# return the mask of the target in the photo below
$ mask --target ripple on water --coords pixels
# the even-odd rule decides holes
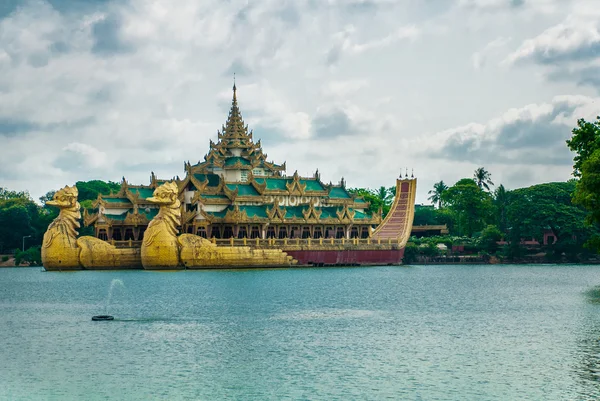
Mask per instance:
[[[600,399],[600,285],[600,266],[458,266],[428,268],[303,269],[221,272],[81,272],[70,274],[40,272],[33,269],[0,269],[0,338],[0,399],[108,399],[117,397],[123,399],[320,399],[535,400]],[[110,322],[91,322],[90,317],[105,311],[116,318]]]

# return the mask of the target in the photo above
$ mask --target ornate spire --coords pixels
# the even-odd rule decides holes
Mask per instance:
[[[237,90],[234,77],[233,94],[232,103],[228,118],[224,127],[223,128],[223,136],[229,138],[233,138],[248,137],[248,133],[239,109],[237,101]]]
[[[237,90],[235,82],[235,72],[233,75],[233,104],[237,105],[237,101],[236,92]]]

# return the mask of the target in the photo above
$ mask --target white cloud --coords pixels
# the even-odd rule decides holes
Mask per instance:
[[[474,70],[481,70],[485,65],[488,59],[489,58],[495,55],[511,41],[511,38],[499,37],[487,43],[481,50],[474,53],[471,58]]]
[[[337,181],[343,174],[351,186],[391,186],[401,167],[413,168],[420,177],[420,196],[445,174],[471,175],[475,161],[427,157],[429,152],[438,148],[462,121],[487,121],[460,129],[460,135],[488,135],[520,121],[545,122],[545,127],[568,127],[578,112],[582,117],[593,113],[594,105],[574,95],[586,95],[575,85],[537,82],[514,68],[495,74],[473,74],[472,65],[483,67],[502,55],[509,36],[518,44],[557,23],[556,14],[534,14],[544,7],[559,4],[551,1],[526,1],[521,7],[491,2],[441,2],[374,0],[282,1],[178,1],[176,7],[169,1],[86,2],[85,8],[59,11],[45,0],[21,2],[12,13],[0,19],[0,145],[10,150],[0,160],[0,186],[30,190],[35,197],[71,182],[95,178],[117,180],[124,176],[133,183],[146,183],[151,170],[166,178],[182,173],[183,160],[200,160],[226,117],[231,97],[231,72],[238,72],[238,98],[244,118],[273,160],[287,160],[289,169],[311,174],[318,166],[325,180]],[[508,173],[512,166],[498,164],[497,174],[515,178]],[[527,102],[534,106],[506,113],[498,112]],[[474,19],[481,25],[477,35],[469,27]],[[569,93],[568,101],[552,99],[558,93]],[[538,168],[557,173],[550,161]],[[559,104],[573,113],[554,113]],[[484,11],[503,6],[503,13]],[[514,22],[527,20],[527,29]],[[332,69],[322,59],[327,53]]]

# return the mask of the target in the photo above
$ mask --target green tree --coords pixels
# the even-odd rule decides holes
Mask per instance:
[[[495,216],[495,221],[498,228],[503,234],[507,234],[507,227],[508,229],[506,211],[509,204],[509,193],[502,184],[498,186],[494,192],[493,199],[494,208]]]
[[[596,150],[600,148],[600,115],[595,122],[589,122],[583,119],[579,119],[577,122],[577,127],[572,130],[572,137],[566,141],[567,145],[571,151],[575,152],[573,170],[574,170],[573,175],[576,177],[580,177],[583,164]]]
[[[456,213],[459,227],[458,231],[459,235],[465,235],[472,237],[473,233],[483,228],[492,211],[491,196],[480,188],[472,179],[465,178],[460,180],[454,185],[446,190],[443,197],[444,202],[448,204],[449,208]]]
[[[484,167],[480,167],[475,170],[474,174],[474,178],[473,178],[475,182],[480,189],[484,189],[484,188],[488,191],[490,190],[490,186],[493,186],[494,184],[491,179],[491,173],[489,173]]]
[[[564,254],[572,260],[578,253],[583,252],[583,244],[596,232],[595,228],[585,224],[587,213],[582,207],[574,204],[571,199],[576,185],[575,181],[540,184],[511,191],[510,196],[511,201],[507,211],[507,217],[511,232],[511,242],[519,242],[521,238],[535,238],[538,242],[542,243],[545,230],[550,230],[556,235],[556,242],[548,248],[549,254],[560,255]]]
[[[434,205],[437,204],[439,210],[440,209],[442,208],[442,201],[444,192],[448,189],[447,185],[445,184],[443,180],[442,181],[435,183],[432,190],[428,191],[429,196],[428,200],[430,200]]]
[[[498,246],[497,242],[501,240],[503,235],[501,231],[494,225],[488,225],[481,233],[479,240],[479,245],[481,249],[491,254],[498,250]]]
[[[29,247],[26,251],[17,250],[15,254],[15,265],[18,266],[22,263],[27,263],[31,266],[42,266],[41,255],[41,247],[39,246]]]
[[[99,180],[93,180],[91,181],[79,181],[75,184],[78,190],[78,198],[79,202],[86,200],[96,200],[99,194],[107,195],[111,193],[111,191],[115,192],[119,190],[121,185],[119,183],[111,182],[107,182]]]

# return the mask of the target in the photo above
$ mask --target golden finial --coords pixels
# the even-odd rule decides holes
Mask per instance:
[[[236,93],[237,87],[236,89],[235,77],[235,73],[234,71],[233,78],[233,101],[236,102],[237,102]]]

